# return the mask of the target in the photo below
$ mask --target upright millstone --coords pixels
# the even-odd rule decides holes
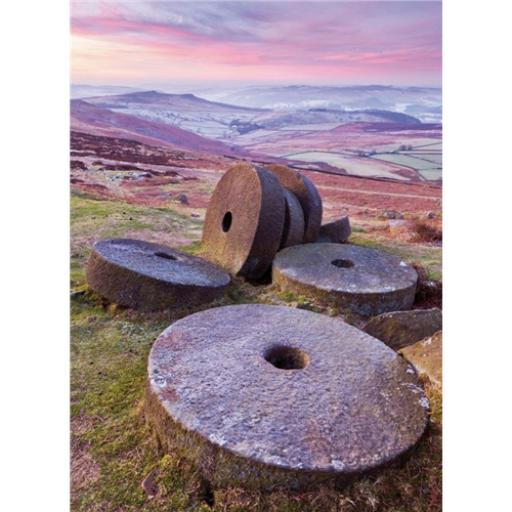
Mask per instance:
[[[164,450],[192,461],[214,488],[236,486],[269,490],[283,488],[304,489],[332,479],[341,484],[362,473],[378,468],[402,455],[418,441],[428,422],[428,401],[411,366],[386,345],[342,321],[309,311],[285,307],[254,304],[220,307],[191,315],[172,324],[154,343],[149,358],[146,418],[154,428]]]
[[[299,201],[303,211],[305,224],[304,237],[303,242],[313,242],[317,239],[319,235],[322,217],[322,201],[319,193],[312,181],[305,176],[287,167],[276,164],[270,164],[266,167],[271,170],[278,178],[282,186],[292,191]]]
[[[281,242],[285,217],[285,203],[284,192],[277,178],[268,170],[247,164],[238,164],[226,172],[215,188],[207,209],[203,231],[203,246],[206,256],[232,274],[256,279],[262,276],[269,268]]]
[[[218,267],[197,257],[182,253],[168,247],[139,240],[121,239],[111,239],[97,242],[94,246],[86,268],[87,281],[91,288],[110,301],[128,307],[145,311],[151,311],[183,306],[203,304],[222,297],[231,281],[229,275]]]
[[[377,250],[348,244],[316,243],[285,248],[277,254],[273,264],[272,280],[279,288],[318,297],[330,301],[364,316],[373,316],[388,311],[410,309],[413,304],[418,276],[414,268],[408,265],[396,256]]]
[[[305,227],[304,216],[302,208],[296,196],[292,192],[285,188],[284,190],[286,205],[284,226],[280,248],[301,244],[303,240]]]

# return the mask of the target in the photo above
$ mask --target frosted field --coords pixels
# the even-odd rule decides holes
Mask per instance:
[[[435,163],[422,158],[419,158],[410,154],[404,154],[401,153],[397,154],[379,154],[374,156],[373,158],[384,161],[412,168],[419,171],[435,169],[440,166]]]
[[[442,170],[440,169],[428,169],[430,170],[425,170],[419,171],[419,172],[424,179],[428,180],[438,180],[442,178]]]
[[[419,159],[431,162],[437,167],[437,166],[442,167],[442,153],[424,153],[416,152],[412,151],[414,152],[404,152],[401,154],[409,155]]]
[[[387,163],[368,158],[352,157],[347,155],[336,153],[316,151],[295,153],[286,155],[286,158],[306,162],[322,162],[344,170],[350,174],[368,177],[387,177],[396,179],[405,180],[406,178],[396,173],[399,169]]]

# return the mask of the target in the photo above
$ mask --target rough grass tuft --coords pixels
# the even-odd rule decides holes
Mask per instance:
[[[412,226],[412,231],[414,232],[413,241],[416,242],[428,242],[426,243],[442,242],[442,225],[438,222],[432,222],[420,220],[414,220]]]

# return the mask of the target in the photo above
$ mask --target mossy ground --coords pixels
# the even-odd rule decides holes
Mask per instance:
[[[135,236],[174,245],[172,241],[181,240],[186,251],[197,252],[201,226],[197,220],[169,210],[151,208],[114,201],[104,201],[81,195],[72,195],[72,299],[71,352],[72,510],[82,512],[109,511],[216,511],[346,511],[427,512],[441,510],[441,394],[427,383],[427,390],[432,406],[432,422],[429,430],[405,464],[358,481],[340,492],[326,487],[313,492],[288,494],[280,492],[262,494],[235,488],[209,493],[198,475],[186,461],[158,452],[154,437],[144,421],[142,403],[145,385],[147,358],[151,345],[159,333],[173,321],[198,309],[184,309],[173,312],[143,314],[106,304],[86,287],[84,267],[92,242],[99,238],[114,236]],[[306,308],[332,315],[339,313],[331,308],[308,298],[274,290],[271,285],[258,285],[235,281],[220,304],[259,302]],[[427,247],[386,247],[409,261],[422,263],[434,273],[440,257]],[[154,477],[155,497],[150,499],[140,484],[150,472]],[[358,243],[380,246],[381,242],[369,239],[359,232],[354,234]]]
[[[399,256],[409,263],[419,264],[426,270],[428,278],[434,280],[441,280],[442,276],[442,247],[431,244],[409,243],[402,241],[394,240],[378,235],[378,232],[368,232],[355,228],[350,238],[350,242],[355,244],[383,250]]]

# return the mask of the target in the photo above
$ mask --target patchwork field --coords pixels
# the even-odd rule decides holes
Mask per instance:
[[[432,97],[424,104],[424,95],[439,94],[435,91],[404,91],[385,88],[375,92],[380,99],[369,104],[378,104],[387,95],[396,96],[397,102],[390,102],[394,110],[370,108],[344,108],[336,102],[324,106],[316,100],[294,104],[272,104],[262,107],[251,107],[206,100],[193,94],[168,94],[156,91],[143,91],[124,94],[91,97],[73,100],[71,106],[72,128],[77,131],[102,136],[130,138],[149,145],[162,145],[221,157],[246,158],[262,161],[277,160],[304,167],[336,171],[341,174],[411,181],[441,181],[441,147],[436,145],[441,140],[442,127],[440,123],[425,122],[399,109],[407,109],[407,105],[402,103],[404,95],[416,96],[417,106],[412,109],[424,114],[421,118],[427,120],[432,117],[431,106]],[[415,152],[435,153],[438,158],[434,163],[425,164],[424,159],[407,148],[414,148]],[[352,102],[360,103],[354,91],[340,91]],[[309,93],[318,94],[313,88]],[[360,91],[365,95],[370,91]]]
[[[389,165],[384,161],[380,161],[373,158],[372,159],[359,157],[342,153],[326,152],[317,151],[317,152],[292,153],[284,156],[289,160],[300,165],[300,162],[325,163],[334,168],[344,171],[348,174],[359,176],[389,178],[401,180],[408,180],[409,178],[405,175],[399,173],[403,170],[401,165]]]

